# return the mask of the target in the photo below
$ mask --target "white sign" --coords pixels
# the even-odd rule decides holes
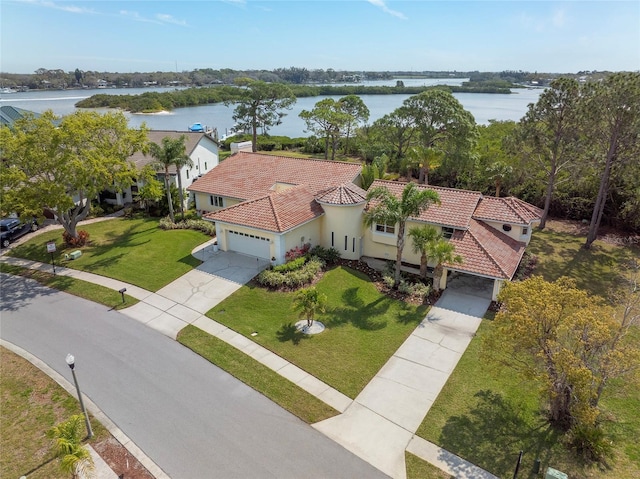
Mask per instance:
[[[47,253],[54,253],[56,250],[56,243],[54,242],[48,242],[46,246],[47,246]]]

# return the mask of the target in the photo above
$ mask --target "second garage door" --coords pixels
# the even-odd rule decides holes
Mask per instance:
[[[227,230],[227,249],[233,251],[265,259],[270,259],[270,239],[256,235],[231,230]]]

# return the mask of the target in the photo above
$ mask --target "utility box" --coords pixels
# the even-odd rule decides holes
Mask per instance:
[[[557,470],[550,467],[548,467],[546,471],[545,478],[546,479],[568,479],[568,475],[567,474]]]
[[[79,258],[82,254],[83,253],[79,250],[78,250],[71,252],[69,255],[70,259],[74,260]]]

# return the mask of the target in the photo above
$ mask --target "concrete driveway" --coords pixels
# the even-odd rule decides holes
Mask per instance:
[[[267,261],[232,252],[213,251],[211,245],[194,252],[195,257],[204,261],[200,266],[182,276],[156,292],[151,294],[132,307],[122,310],[122,313],[147,325],[174,339],[179,331],[187,325],[196,322],[208,311],[249,281],[268,265]]]
[[[447,289],[427,316],[383,367],[343,414],[318,423],[313,426],[390,476],[401,479],[406,477],[404,453],[415,432],[453,371],[474,335],[490,303],[490,299]]]

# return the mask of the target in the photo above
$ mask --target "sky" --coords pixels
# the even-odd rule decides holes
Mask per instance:
[[[567,73],[589,70],[603,71],[640,70],[640,0],[600,1],[504,0],[500,1],[360,0],[139,0],[0,0],[0,71],[11,73],[32,73],[39,68],[109,72],[189,71],[201,68],[245,70],[297,67],[357,71],[489,71],[520,70],[532,72]]]

